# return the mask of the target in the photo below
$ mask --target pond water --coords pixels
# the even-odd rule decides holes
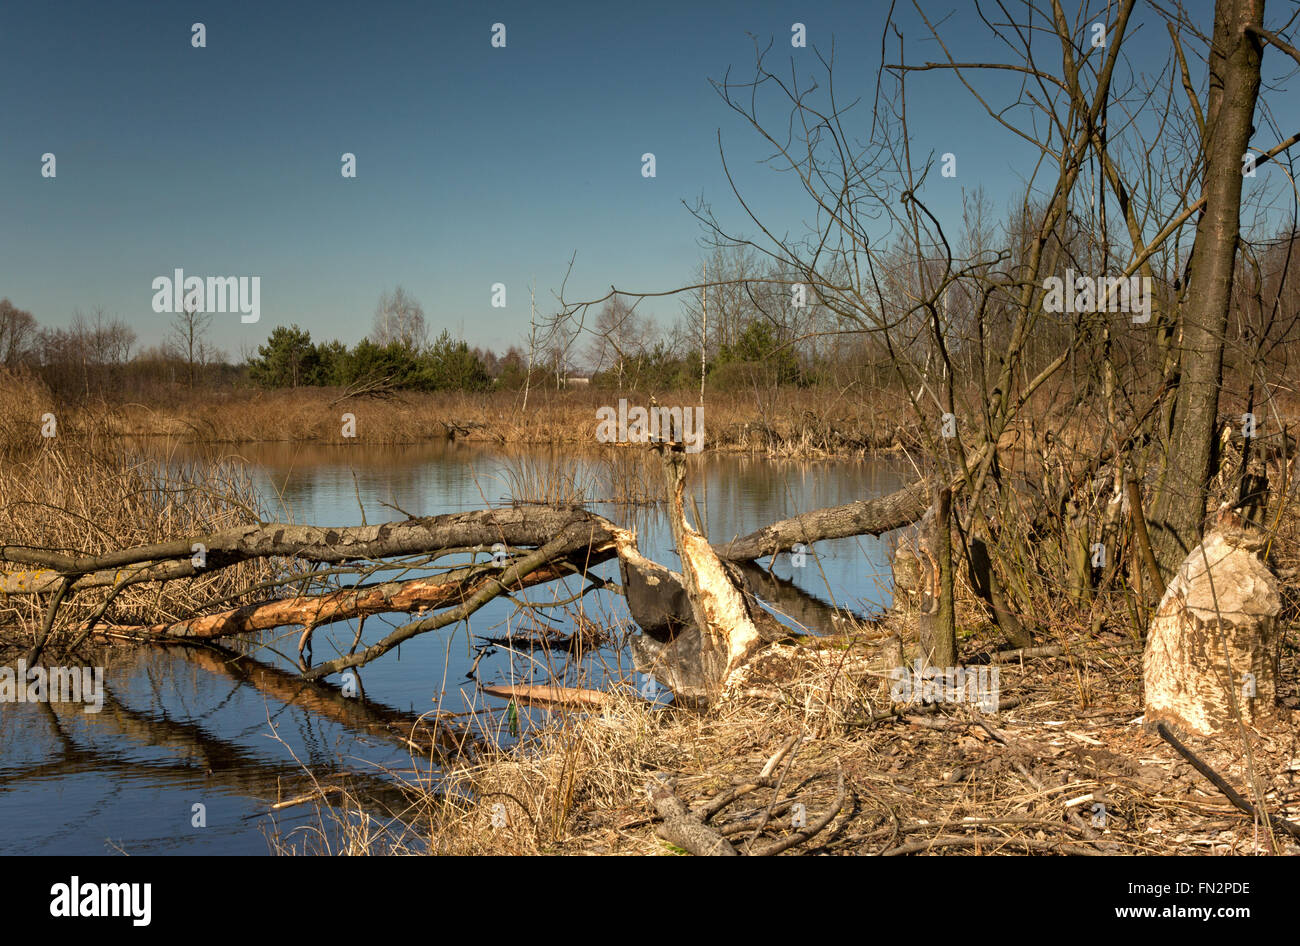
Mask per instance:
[[[620,596],[596,592],[560,608],[529,608],[498,598],[464,622],[413,639],[358,672],[365,699],[347,699],[336,686],[306,685],[295,677],[298,629],[285,629],[219,650],[178,646],[104,648],[104,709],[92,715],[76,704],[0,703],[0,853],[94,854],[128,853],[267,854],[272,837],[301,850],[335,842],[310,804],[271,811],[271,804],[307,792],[313,775],[323,785],[339,779],[380,800],[396,778],[436,778],[436,772],[394,734],[420,713],[477,711],[477,727],[510,739],[514,728],[505,702],[478,693],[476,683],[561,681],[598,688],[635,675],[623,641],[631,631]],[[643,498],[655,471],[629,455],[536,449],[525,450],[443,442],[412,447],[247,445],[224,452],[243,459],[272,518],[341,527],[474,509],[506,502],[523,486],[563,473],[569,491],[581,491],[594,511],[636,529],[642,553],[674,569],[679,568],[661,503],[608,501]],[[802,511],[878,496],[904,485],[907,476],[878,461],[792,461],[707,453],[689,458],[688,487],[711,540],[720,541]],[[865,537],[817,543],[801,568],[785,554],[769,565],[778,579],[756,587],[780,617],[815,633],[831,631],[837,607],[868,615],[889,604],[889,540]],[[568,634],[578,616],[613,631],[613,641],[577,658],[485,643],[543,625]],[[354,621],[317,629],[311,653],[317,663],[349,651],[358,632]],[[574,578],[566,586],[540,586],[521,596],[534,606],[569,597],[583,586]],[[411,618],[401,614],[367,618],[362,641],[371,643]],[[175,460],[201,461],[209,449],[167,452]],[[598,573],[617,580],[617,563],[606,563]]]

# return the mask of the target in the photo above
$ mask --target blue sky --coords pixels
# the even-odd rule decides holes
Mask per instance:
[[[100,305],[135,328],[142,346],[158,342],[168,317],[151,311],[151,279],[179,267],[193,275],[261,275],[262,321],[244,326],[236,315],[215,316],[212,337],[233,357],[256,346],[276,325],[296,322],[318,337],[354,342],[367,332],[379,293],[400,283],[422,302],[433,334],[445,327],[474,344],[503,349],[527,334],[529,280],[537,281],[539,305],[550,308],[571,255],[577,255],[569,296],[601,295],[608,286],[659,291],[688,282],[703,255],[700,228],[681,204],[704,196],[727,221],[745,231],[718,160],[719,131],[735,169],[779,231],[799,232],[809,209],[784,180],[754,163],[765,155],[750,129],[720,101],[707,79],[753,73],[753,34],[776,42],[773,59],[810,77],[817,68],[812,49],[790,48],[790,24],[806,23],[810,47],[836,45],[838,93],[865,95],[864,128],[873,94],[886,3],[449,4],[417,3],[7,3],[0,14],[0,292],[47,325],[67,325],[74,310]],[[929,205],[953,227],[960,222],[960,189],[984,185],[1000,215],[1029,168],[1030,152],[989,131],[989,122],[950,77],[928,72],[908,81],[914,154],[958,152],[959,178],[927,184]],[[907,3],[896,16],[916,59],[939,57]],[[933,19],[958,10],[944,30],[962,44],[970,5],[926,6]],[[677,316],[677,302],[661,301],[642,309],[666,322]],[[357,154],[358,179],[339,175],[343,152]],[[40,155],[57,154],[57,179],[40,177]],[[490,46],[492,23],[506,23],[507,48]],[[490,307],[490,287],[507,285],[507,308]],[[642,153],[656,154],[657,178],[640,176]],[[194,21],[207,27],[207,48],[190,46]]]

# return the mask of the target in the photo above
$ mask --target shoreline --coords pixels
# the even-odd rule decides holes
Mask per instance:
[[[184,443],[218,445],[273,443],[416,445],[446,441],[525,446],[589,445],[594,448],[633,444],[603,443],[597,434],[604,413],[622,401],[699,409],[697,398],[592,390],[531,392],[526,413],[521,392],[459,393],[405,393],[381,399],[352,395],[330,388],[301,388],[288,391],[173,392],[171,397],[104,399],[61,404],[42,390],[26,390],[26,406],[0,433],[0,453],[39,445],[42,417],[49,413],[58,418],[62,432],[93,431],[101,436],[127,438],[175,438]],[[703,449],[790,458],[857,458],[876,453],[895,452],[913,445],[904,427],[892,421],[886,396],[873,405],[854,405],[833,392],[812,388],[776,391],[762,404],[737,394],[707,394],[703,408]]]

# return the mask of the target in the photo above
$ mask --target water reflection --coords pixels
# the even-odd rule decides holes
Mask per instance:
[[[269,804],[307,789],[306,765],[320,780],[346,780],[394,815],[406,804],[387,772],[436,780],[435,758],[500,729],[502,703],[479,695],[470,675],[486,683],[563,682],[598,687],[632,675],[632,662],[621,642],[629,627],[620,597],[592,595],[554,609],[521,608],[504,598],[492,602],[464,624],[414,639],[359,673],[366,700],[351,699],[333,685],[306,684],[295,673],[295,630],[237,643],[231,650],[184,647],[116,648],[91,655],[105,667],[108,694],[100,715],[81,714],[79,706],[0,704],[0,847],[6,853],[266,852]],[[637,532],[645,555],[678,569],[661,503],[663,478],[655,458],[640,450],[515,449],[458,442],[395,447],[264,444],[210,449],[144,441],[138,448],[174,464],[203,463],[222,455],[246,461],[272,518],[344,526],[481,508],[518,498],[577,500]],[[689,487],[709,538],[718,543],[802,511],[878,496],[903,485],[906,476],[873,462],[787,461],[706,453],[689,458]],[[786,554],[744,569],[756,592],[793,627],[826,633],[845,612],[868,616],[889,602],[887,541],[865,537],[817,543],[801,568]],[[616,644],[572,653],[502,643],[502,639],[543,629],[567,635],[584,621],[615,630]],[[317,662],[348,652],[358,636],[352,621],[317,629],[313,643]],[[583,581],[572,579],[528,592],[529,604],[557,603],[583,589]],[[409,617],[383,614],[366,620],[364,641],[376,640]],[[281,832],[313,818],[309,809],[294,809],[276,818]],[[193,826],[193,805],[205,805],[207,828]],[[617,565],[606,562],[599,574],[617,580]]]

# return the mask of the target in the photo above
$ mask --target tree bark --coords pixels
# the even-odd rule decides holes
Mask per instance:
[[[740,538],[715,546],[715,550],[721,558],[734,561],[755,559],[791,549],[795,544],[807,545],[815,541],[859,535],[878,535],[915,522],[923,516],[930,504],[933,484],[926,480],[920,480],[912,485],[883,497],[817,510],[774,523]]]
[[[943,488],[936,495],[933,506],[934,514],[921,540],[923,581],[921,607],[918,617],[919,641],[922,659],[926,665],[941,668],[955,667],[957,660],[955,625],[951,544],[951,489]]]
[[[1209,59],[1210,81],[1204,148],[1206,159],[1205,208],[1199,220],[1190,261],[1187,300],[1181,311],[1180,375],[1174,410],[1174,425],[1165,460],[1163,477],[1151,523],[1153,548],[1166,578],[1194,548],[1205,513],[1217,419],[1226,328],[1240,228],[1243,158],[1248,146],[1259,89],[1262,49],[1259,37],[1248,28],[1263,25],[1264,0],[1218,0]]]
[[[29,595],[55,592],[65,575],[75,576],[70,591],[188,578],[240,561],[268,557],[287,557],[309,562],[335,564],[433,552],[458,547],[538,547],[571,524],[590,524],[590,547],[611,542],[607,519],[583,509],[526,504],[517,506],[412,519],[376,525],[336,528],[280,523],[236,527],[207,535],[158,543],[97,555],[70,555],[22,546],[0,545],[0,562],[43,567],[32,570],[0,572],[0,594]],[[924,480],[886,496],[818,510],[778,522],[713,548],[719,558],[729,561],[746,561],[792,548],[794,544],[866,534],[877,535],[919,520],[928,506],[929,486]],[[195,543],[203,545],[207,561],[203,567],[191,563]]]

